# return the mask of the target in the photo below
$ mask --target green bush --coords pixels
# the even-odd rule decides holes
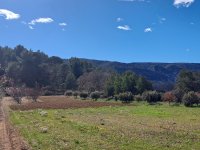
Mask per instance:
[[[130,92],[126,92],[124,93],[120,93],[118,96],[120,101],[122,101],[124,103],[129,103],[134,100],[134,97],[132,93]]]
[[[90,96],[91,98],[95,100],[99,99],[101,95],[101,93],[97,91],[93,92],[90,94]]]
[[[195,104],[198,105],[199,103],[199,99],[195,92],[191,91],[192,92],[189,92],[184,95],[182,100],[185,106],[187,107],[191,107]]]
[[[67,96],[72,96],[73,95],[73,91],[69,90],[65,92],[64,95]]]
[[[115,102],[116,101],[120,100],[119,99],[119,95],[114,95]]]
[[[159,92],[155,91],[147,91],[142,94],[142,99],[146,100],[148,103],[155,103],[161,101],[161,94]]]
[[[82,99],[86,99],[88,97],[88,93],[86,92],[82,92],[81,91],[80,96]]]

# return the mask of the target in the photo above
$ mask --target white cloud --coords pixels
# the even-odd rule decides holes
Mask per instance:
[[[150,27],[146,28],[144,31],[145,33],[152,32],[152,28],[148,28]]]
[[[13,12],[9,10],[5,9],[0,9],[0,16],[4,16],[6,20],[8,20],[19,19],[20,17],[20,15]]]
[[[35,25],[37,23],[52,23],[54,20],[51,18],[37,18],[39,19],[35,19],[30,22],[29,21],[29,25]]]
[[[67,23],[63,22],[64,23],[59,23],[59,26],[67,26]]]
[[[120,22],[124,20],[124,19],[119,17],[115,20],[118,22]]]
[[[29,29],[34,30],[34,27],[30,25],[29,26],[28,25]]]
[[[196,0],[174,0],[174,6],[178,7],[183,6],[184,7],[188,7]]]
[[[159,23],[162,24],[167,20],[167,19],[163,17],[159,19]]]
[[[131,29],[128,25],[123,25],[125,26],[118,26],[117,28],[121,30],[128,31],[132,30]]]

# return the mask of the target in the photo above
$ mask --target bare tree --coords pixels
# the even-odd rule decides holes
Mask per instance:
[[[6,93],[12,97],[18,104],[21,104],[22,99],[25,95],[25,89],[23,88],[15,87],[11,87],[6,89]]]
[[[35,89],[31,88],[26,88],[25,91],[26,95],[28,98],[33,100],[33,102],[37,102],[38,97],[41,95],[40,89],[38,88],[33,88]]]

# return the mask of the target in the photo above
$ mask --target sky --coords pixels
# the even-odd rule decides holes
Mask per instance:
[[[35,51],[40,50],[46,53],[50,56],[58,56],[64,58],[76,57],[103,60],[126,62],[177,62],[200,63],[200,0],[0,0],[0,45],[5,46],[14,47],[19,44],[23,45],[27,48]]]

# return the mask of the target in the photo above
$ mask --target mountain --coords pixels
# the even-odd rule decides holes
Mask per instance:
[[[171,89],[176,80],[176,78],[179,72],[184,69],[186,70],[195,71],[200,71],[200,63],[125,63],[106,61],[94,60],[86,59],[82,59],[93,64],[94,66],[102,68],[107,70],[111,70],[121,73],[128,71],[132,71],[139,75],[146,77],[148,80],[152,81],[155,88],[158,89],[162,89],[160,88],[167,89]]]

